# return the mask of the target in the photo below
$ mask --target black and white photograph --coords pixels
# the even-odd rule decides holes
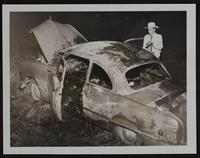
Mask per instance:
[[[196,151],[196,132],[195,63],[195,27],[192,22],[195,18],[195,5],[190,4],[186,5],[133,5],[78,5],[47,6],[43,5],[4,6],[3,11],[4,17],[3,21],[4,37],[3,61],[4,67],[4,106],[3,116],[4,120],[4,150],[8,153],[28,153],[35,154],[44,152],[46,146],[48,150],[47,153],[73,153],[102,152],[111,153],[164,153],[168,152],[175,153],[181,152],[192,153]],[[96,151],[91,151],[89,147],[94,147]]]

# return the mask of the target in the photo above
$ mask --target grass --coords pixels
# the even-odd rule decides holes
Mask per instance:
[[[123,143],[118,140],[113,134],[93,125],[89,125],[86,121],[72,116],[68,113],[64,113],[65,117],[65,121],[61,123],[57,123],[53,115],[49,104],[38,102],[34,102],[30,96],[26,94],[28,92],[23,92],[17,96],[11,98],[11,146],[98,146],[123,145]]]

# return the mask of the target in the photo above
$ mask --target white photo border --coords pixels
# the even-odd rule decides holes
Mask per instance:
[[[3,5],[2,25],[3,39],[3,153],[6,154],[195,154],[197,146],[196,119],[196,5],[194,4],[111,4],[102,4],[96,5],[90,4],[80,5]],[[186,48],[187,54],[187,145],[179,146],[117,146],[113,147],[109,146],[103,147],[39,147],[11,147],[10,144],[10,31],[10,12],[41,12],[66,12],[101,11],[133,11],[131,12],[140,11],[186,11],[187,23],[187,44]]]

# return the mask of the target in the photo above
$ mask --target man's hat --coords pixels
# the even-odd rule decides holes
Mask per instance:
[[[156,26],[155,22],[149,22],[147,27],[145,27],[145,29],[150,28],[159,28],[159,26]]]

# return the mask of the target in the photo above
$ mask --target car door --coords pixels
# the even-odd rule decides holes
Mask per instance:
[[[96,122],[98,126],[99,125],[107,129],[108,129],[109,115],[110,111],[108,106],[109,96],[112,95],[112,84],[110,78],[103,68],[98,65],[93,63],[94,64],[91,63],[87,78],[83,90],[83,105],[84,115],[89,118]]]

